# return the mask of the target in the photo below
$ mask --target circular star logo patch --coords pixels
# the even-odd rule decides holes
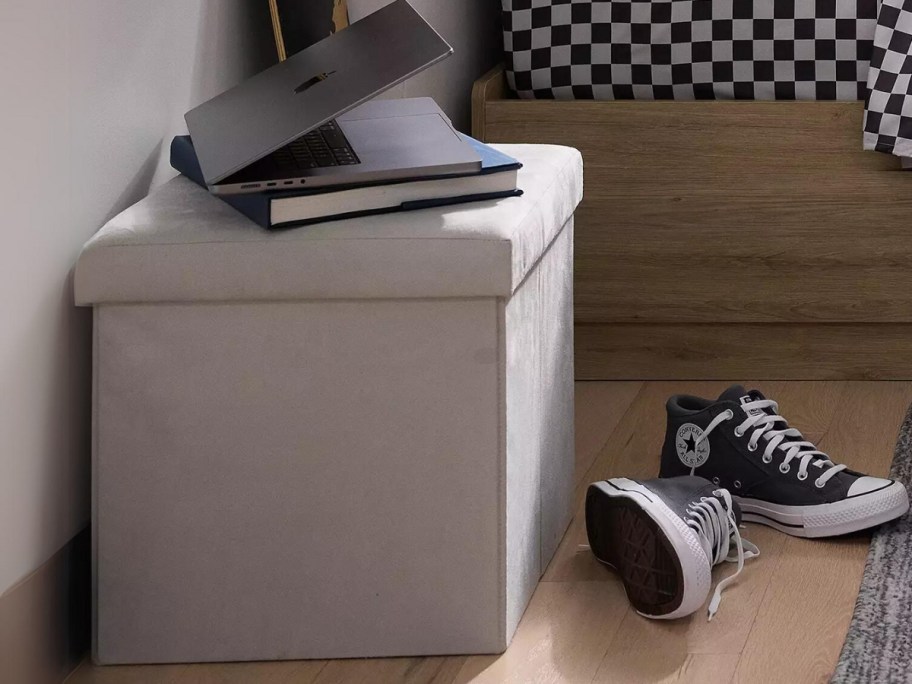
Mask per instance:
[[[675,443],[677,454],[682,463],[691,468],[702,466],[708,459],[710,452],[710,445],[708,440],[697,443],[703,433],[702,429],[695,424],[687,423],[680,426],[677,432]]]

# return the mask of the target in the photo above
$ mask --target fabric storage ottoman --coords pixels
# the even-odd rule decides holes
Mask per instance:
[[[570,519],[573,464],[572,215],[582,195],[582,161],[577,150],[554,146],[501,146],[522,162],[521,198],[337,222],[268,234],[186,179],[175,178],[109,222],[85,247],[75,270],[76,303],[94,306],[93,511],[94,658],[102,664],[484,653],[503,651]]]

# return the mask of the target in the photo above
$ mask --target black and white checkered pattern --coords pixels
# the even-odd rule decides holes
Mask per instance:
[[[883,0],[878,19],[868,81],[869,93],[864,122],[864,148],[895,154],[904,157],[912,157],[912,0]]]
[[[568,99],[865,99],[879,0],[502,0],[509,83],[521,97]]]

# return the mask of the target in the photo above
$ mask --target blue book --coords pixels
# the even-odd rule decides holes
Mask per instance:
[[[393,183],[350,186],[335,188],[280,190],[238,195],[216,195],[221,199],[263,227],[271,229],[281,229],[361,216],[452,205],[521,195],[522,191],[517,188],[517,172],[522,166],[517,160],[467,136],[462,137],[475,148],[482,160],[482,171],[471,174],[406,180]],[[179,172],[201,186],[206,187],[190,136],[176,136],[171,145],[171,165]]]

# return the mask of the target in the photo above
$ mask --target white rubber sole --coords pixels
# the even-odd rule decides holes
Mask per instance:
[[[786,506],[749,498],[735,497],[741,508],[744,521],[767,525],[792,536],[814,538],[843,535],[862,530],[890,521],[904,514],[909,508],[908,496],[905,487],[895,480],[891,485],[875,491],[841,500],[835,503],[806,506]]]
[[[625,478],[614,478],[609,481],[614,487],[605,482],[600,482],[592,484],[609,497],[623,497],[631,499],[657,524],[670,542],[678,556],[681,566],[684,586],[682,601],[678,608],[671,612],[663,615],[652,615],[637,611],[641,615],[653,619],[674,619],[687,616],[699,610],[706,601],[711,585],[711,565],[694,531],[679,517],[653,492],[635,481]]]

